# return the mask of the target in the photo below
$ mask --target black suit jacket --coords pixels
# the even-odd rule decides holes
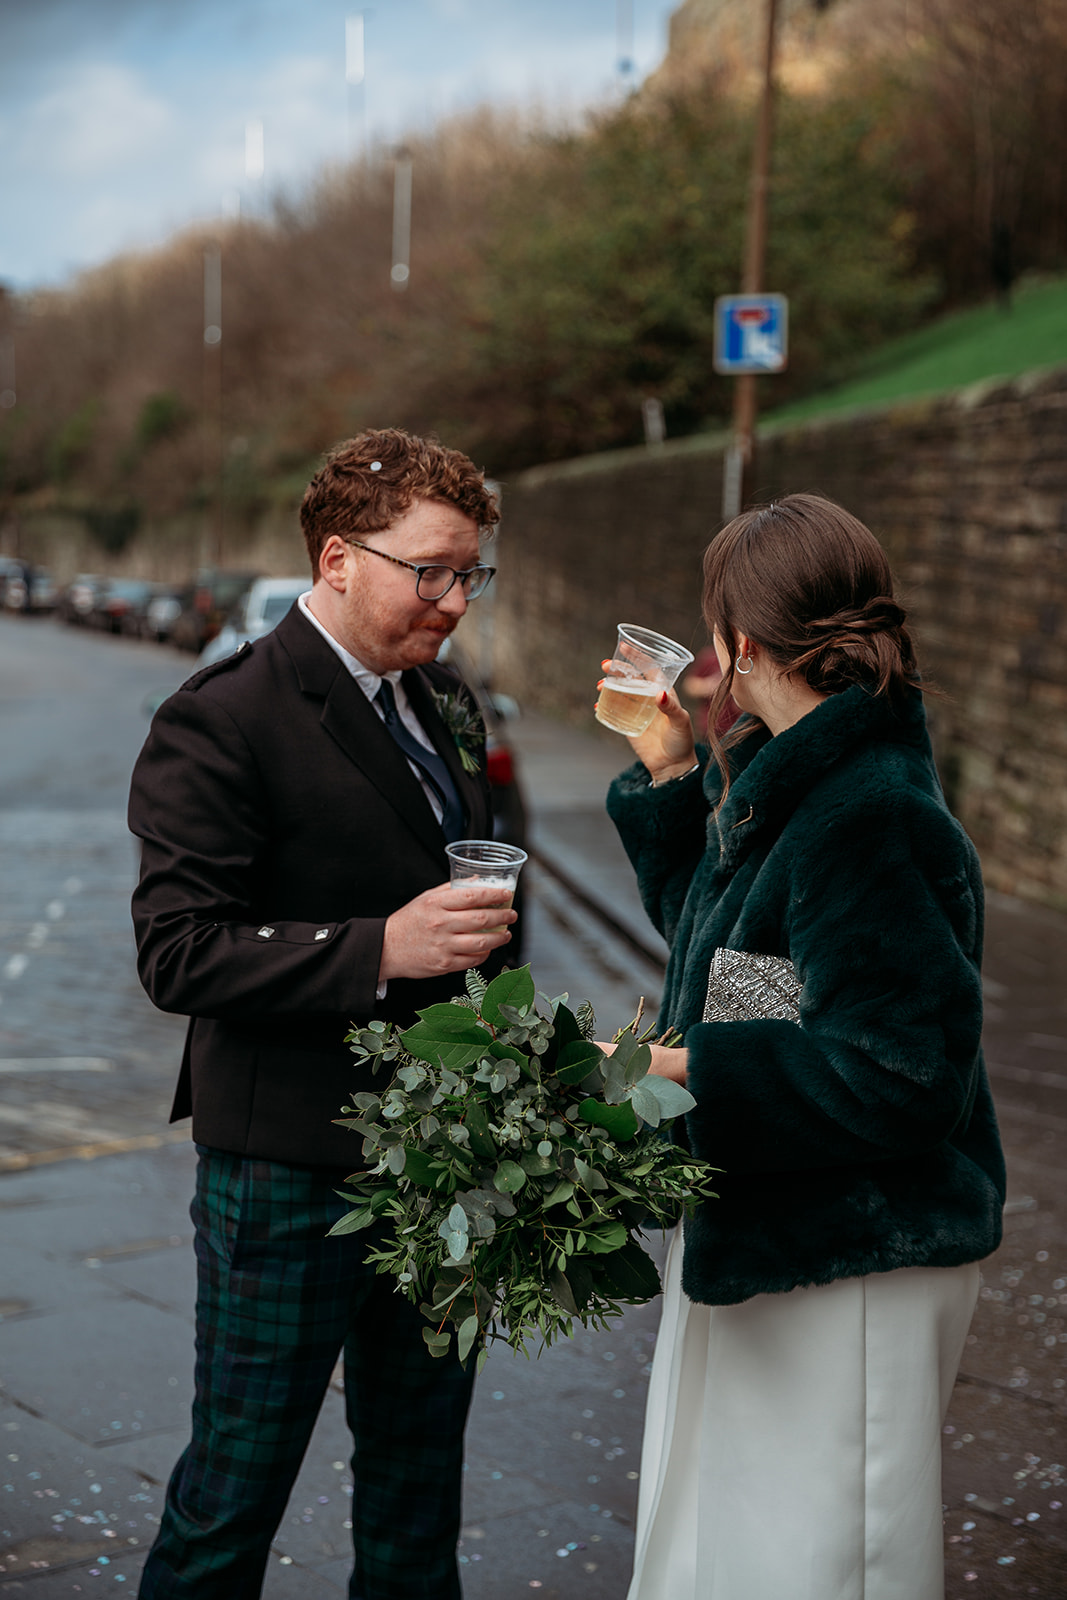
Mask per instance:
[[[133,904],[140,977],[156,1006],[191,1017],[172,1121],[192,1113],[194,1140],[227,1151],[290,1163],[353,1170],[361,1162],[357,1138],[331,1124],[353,1091],[377,1085],[357,1070],[343,1038],[350,1024],[377,1016],[409,1024],[419,1009],[462,989],[461,974],[430,980],[391,980],[384,1001],[375,998],[385,919],[405,902],[448,878],[443,833],[408,762],[337,655],[295,607],[272,633],[233,657],[195,675],[159,709],[133,775],[128,821],[142,843],[142,869]],[[452,772],[468,813],[468,837],[493,836],[485,763],[469,776],[433,702],[431,689],[470,695],[453,671],[435,664],[407,671],[402,680],[414,710]],[[497,971],[506,958],[506,947],[486,966]]]

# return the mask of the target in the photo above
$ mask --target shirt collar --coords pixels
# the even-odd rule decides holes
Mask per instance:
[[[364,693],[368,700],[373,701],[377,695],[383,678],[363,664],[336,639],[310,609],[307,602],[311,594],[310,590],[298,597],[297,604],[302,613],[329,645]],[[401,671],[395,670],[384,675],[395,688],[400,683]]]

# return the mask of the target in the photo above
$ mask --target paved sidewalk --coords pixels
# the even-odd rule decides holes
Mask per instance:
[[[159,1513],[162,1485],[185,1437],[191,1388],[193,1272],[188,1215],[193,1159],[188,1143],[163,1131],[151,1146],[90,1161],[67,1160],[0,1175],[0,1539],[0,1593],[41,1600],[106,1591],[132,1592]],[[1067,1548],[1062,1511],[1067,1465],[1067,1260],[1063,1179],[1067,1123],[1067,919],[997,898],[989,910],[987,1045],[1011,1163],[1006,1242],[984,1271],[984,1288],[945,1438],[949,1598],[1029,1596],[1058,1600],[1067,1592]],[[658,1313],[657,1306],[635,1309],[609,1334],[581,1335],[532,1362],[494,1354],[480,1380],[470,1428],[462,1562],[467,1600],[505,1600],[535,1590],[546,1600],[623,1600],[628,1575],[645,1385]],[[626,758],[623,742],[528,716],[513,728],[535,807],[534,839],[622,921],[654,942],[634,895],[629,869],[601,809],[605,783]],[[269,1567],[266,1600],[315,1600],[345,1593],[350,1483],[340,1395],[331,1391]],[[654,980],[654,968],[636,958],[618,977],[618,1003]],[[532,944],[551,961],[551,931],[543,922]],[[775,1534],[775,1507],[767,1505],[768,1538]]]

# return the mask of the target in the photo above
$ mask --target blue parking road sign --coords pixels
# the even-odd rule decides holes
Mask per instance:
[[[778,294],[740,294],[717,297],[714,310],[715,343],[714,348],[714,367],[717,372],[730,375],[777,372],[785,368],[787,359],[788,302],[785,296]]]

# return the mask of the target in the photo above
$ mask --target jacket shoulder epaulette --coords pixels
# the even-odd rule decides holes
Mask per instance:
[[[250,658],[253,650],[252,641],[245,640],[234,653],[216,662],[212,663],[196,672],[181,685],[181,690],[195,693],[205,684],[220,674],[232,671]]]

